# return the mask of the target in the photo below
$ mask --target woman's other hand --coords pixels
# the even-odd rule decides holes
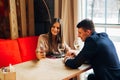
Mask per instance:
[[[44,52],[40,52],[40,51],[36,53],[37,60],[38,58],[39,60],[45,58],[46,57],[46,53]]]

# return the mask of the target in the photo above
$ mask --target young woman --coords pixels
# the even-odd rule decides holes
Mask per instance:
[[[51,23],[50,27],[49,32],[45,34],[41,34],[38,39],[38,42],[36,50],[36,56],[38,59],[45,58],[47,56],[49,56],[59,54],[58,48],[58,44],[64,44],[65,46],[65,51],[71,50],[70,49],[70,47],[66,44],[65,43],[63,40],[63,36],[62,29],[61,20],[58,18],[54,18]]]

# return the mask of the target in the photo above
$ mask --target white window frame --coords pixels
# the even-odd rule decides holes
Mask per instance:
[[[105,19],[105,23],[95,23],[95,27],[97,32],[104,32],[108,33],[108,34],[113,41],[117,41],[120,42],[120,34],[119,36],[120,32],[120,24],[119,23],[117,24],[110,24],[106,23],[106,19]],[[84,4],[88,4],[85,2],[88,0],[79,0],[80,5],[77,7],[81,6],[80,7],[82,8],[79,9],[78,7],[79,10],[78,9],[78,14],[82,14],[78,17],[80,17],[79,21],[82,19],[87,18],[87,14],[86,11],[87,13],[86,5]],[[105,0],[105,5],[107,2],[107,0]],[[106,16],[107,14],[105,14],[105,18],[106,18],[108,17]],[[94,21],[94,20],[93,19],[93,21]]]

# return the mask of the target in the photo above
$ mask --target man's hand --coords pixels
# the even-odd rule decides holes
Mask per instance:
[[[65,54],[65,56],[74,57],[76,56],[76,51],[74,50],[70,50],[66,52],[68,53]]]
[[[72,59],[76,56],[75,52],[77,51],[73,50],[69,50],[65,55],[63,62],[65,63],[68,59]]]

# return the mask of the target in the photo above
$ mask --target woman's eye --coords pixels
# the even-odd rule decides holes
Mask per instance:
[[[55,26],[52,26],[52,28],[55,28]]]
[[[57,29],[60,29],[58,26]]]

